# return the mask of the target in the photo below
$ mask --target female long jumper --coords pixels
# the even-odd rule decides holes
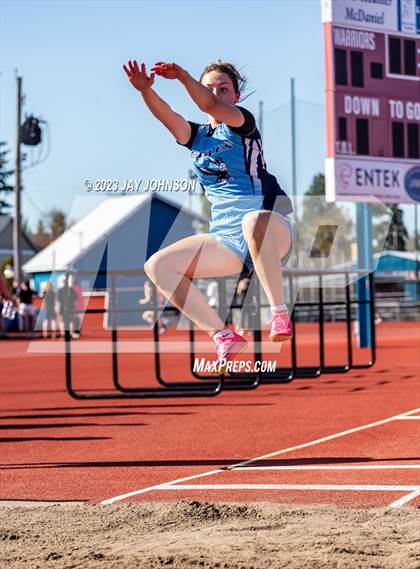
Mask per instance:
[[[292,212],[291,201],[280,187],[275,177],[268,173],[263,155],[261,137],[252,114],[238,104],[245,81],[233,65],[219,61],[206,66],[198,82],[184,69],[174,63],[157,62],[148,76],[144,65],[131,60],[123,67],[134,88],[138,90],[150,111],[172,134],[178,143],[190,149],[195,174],[204,189],[211,206],[211,220],[209,234],[199,234],[185,238],[157,252],[148,259],[145,265],[145,272],[166,297],[199,327],[207,332],[215,341],[219,369],[247,347],[247,340],[229,330],[192,281],[193,278],[221,277],[241,273],[244,262],[249,269],[254,268],[269,300],[272,313],[270,339],[277,342],[290,339],[293,335],[292,326],[284,303],[282,265],[291,253],[293,237],[292,224],[286,216]],[[200,124],[189,121],[174,111],[153,89],[155,75],[179,81],[199,108],[208,115],[208,121]]]

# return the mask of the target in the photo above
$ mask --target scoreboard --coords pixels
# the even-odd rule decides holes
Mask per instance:
[[[325,168],[327,201],[346,200],[365,202],[380,200],[385,203],[420,203],[420,0],[321,0],[324,35],[326,79],[327,153]]]

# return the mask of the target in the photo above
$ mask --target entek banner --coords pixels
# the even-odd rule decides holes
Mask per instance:
[[[420,203],[420,0],[321,0],[324,35],[326,75],[327,155],[325,168],[327,201],[344,200],[366,202],[380,200],[385,203]]]

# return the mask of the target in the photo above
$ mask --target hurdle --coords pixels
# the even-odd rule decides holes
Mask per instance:
[[[362,369],[372,367],[376,360],[376,342],[374,288],[374,276],[372,272],[360,269],[348,270],[340,270],[284,269],[284,275],[288,280],[290,294],[293,298],[294,280],[300,277],[316,276],[318,280],[317,293],[318,301],[296,301],[291,312],[291,318],[295,331],[295,309],[303,307],[318,307],[319,342],[318,365],[314,366],[299,366],[297,362],[297,338],[295,333],[291,341],[291,363],[289,368],[276,368],[275,372],[261,374],[259,371],[258,376],[251,385],[256,388],[259,384],[274,384],[287,383],[294,379],[316,378],[324,374],[338,374],[345,373],[352,369]],[[326,306],[344,306],[346,314],[346,343],[347,361],[340,365],[327,365],[325,351],[325,321],[324,314]],[[351,331],[351,306],[367,304],[369,308],[372,343],[370,347],[370,359],[364,364],[354,364]],[[345,280],[345,299],[341,301],[324,301],[324,277],[343,275]],[[260,295],[260,284],[256,280],[252,305],[255,310],[256,327],[253,331],[255,345],[261,346],[261,309],[269,308],[269,304],[263,304],[259,301]],[[350,291],[350,275],[367,276],[369,284],[369,295],[367,299],[351,298]],[[193,364],[195,356],[193,338],[192,336],[190,358],[190,372],[198,379],[209,379],[214,376],[201,375],[193,371]],[[226,279],[218,279],[221,292],[220,301],[222,313],[226,308]],[[247,378],[249,377],[251,381],[255,374],[235,374],[235,377]],[[260,351],[255,351],[253,356],[261,361],[262,357]],[[226,380],[223,388],[227,389],[230,384]],[[231,309],[242,307],[232,304]],[[230,388],[235,388],[233,384]]]
[[[156,376],[162,387],[127,387],[122,385],[119,379],[118,356],[118,334],[115,316],[119,313],[127,313],[138,312],[138,309],[119,309],[116,305],[116,293],[115,280],[117,275],[128,276],[143,276],[145,272],[136,270],[126,271],[108,271],[100,270],[95,272],[87,271],[78,271],[78,275],[109,275],[111,279],[110,309],[102,308],[88,309],[83,312],[87,314],[110,314],[112,327],[111,332],[112,358],[112,380],[116,393],[88,393],[75,390],[73,386],[72,367],[72,358],[70,324],[71,319],[75,312],[71,313],[69,309],[70,304],[69,298],[63,314],[65,329],[64,341],[65,345],[65,365],[66,389],[70,396],[76,399],[91,400],[134,399],[154,398],[159,399],[182,397],[210,397],[218,395],[221,391],[223,386],[223,377],[219,378],[211,384],[201,385],[191,382],[175,382],[171,384],[165,383],[160,376],[157,357],[158,349],[158,331],[156,322],[153,329],[155,347],[154,351]],[[154,308],[145,307],[159,312],[156,301],[156,292],[154,288]],[[68,292],[68,275],[66,275],[66,284]]]
[[[262,372],[236,373],[216,375],[202,375],[193,370],[195,356],[195,330],[191,321],[188,332],[190,372],[193,378],[202,381],[168,381],[163,377],[161,359],[160,339],[157,320],[152,329],[153,344],[154,376],[160,387],[124,386],[120,379],[118,357],[118,331],[117,314],[130,313],[138,313],[139,308],[120,308],[117,304],[116,276],[146,276],[143,270],[99,271],[77,271],[77,275],[105,275],[110,278],[109,308],[89,308],[82,312],[86,314],[105,314],[110,317],[112,354],[112,382],[115,392],[109,393],[99,392],[91,393],[76,390],[73,385],[72,362],[72,340],[70,332],[70,322],[75,312],[69,311],[70,302],[62,313],[65,326],[64,342],[65,346],[65,366],[66,388],[69,395],[76,399],[129,399],[191,397],[213,397],[218,395],[224,390],[245,390],[256,389],[259,385],[288,383],[294,379],[318,378],[323,374],[343,374],[352,369],[368,368],[374,365],[376,358],[375,308],[374,295],[374,276],[371,272],[358,269],[352,270],[307,270],[287,269],[283,273],[289,287],[289,296],[293,298],[297,280],[303,277],[317,277],[317,297],[315,301],[295,301],[291,315],[295,332],[291,341],[290,364],[284,367],[277,367],[275,372]],[[313,366],[299,366],[296,327],[296,312],[303,307],[315,307],[318,312],[318,333],[319,343],[317,364]],[[325,335],[325,310],[326,306],[344,306],[346,317],[346,361],[339,365],[331,365],[326,362]],[[366,363],[355,364],[352,343],[351,318],[351,306],[367,304],[369,308],[371,337],[370,356]],[[270,306],[261,302],[261,286],[255,278],[250,293],[252,295],[253,337],[254,348],[253,353],[254,361],[262,360],[261,310]],[[345,276],[345,298],[341,300],[328,301],[324,299],[324,279],[334,275]],[[368,278],[368,294],[366,299],[351,298],[350,290],[350,275],[363,276]],[[232,277],[218,278],[220,290],[220,311],[238,309],[242,307],[234,304],[227,306],[226,297],[226,281]],[[161,312],[162,308],[158,306],[156,289],[153,285],[152,303],[143,305],[142,310],[152,310],[155,314]],[[174,307],[165,307],[167,311],[179,311]],[[68,292],[68,275],[66,275],[66,283]]]
[[[376,361],[376,338],[375,313],[374,273],[370,271],[361,269],[345,270],[328,269],[324,270],[313,270],[291,269],[286,272],[290,278],[318,276],[317,301],[296,301],[293,308],[318,306],[319,344],[319,364],[315,366],[297,367],[295,378],[316,378],[323,374],[340,374],[345,373],[352,369],[364,369],[372,367]],[[327,365],[325,351],[325,310],[326,306],[344,306],[346,314],[346,343],[347,361],[340,365]],[[367,305],[369,309],[369,323],[372,341],[370,348],[370,357],[366,363],[354,364],[353,349],[351,335],[351,306]],[[324,279],[329,276],[340,276],[344,276],[345,282],[345,300],[324,301]],[[368,278],[368,294],[366,299],[351,298],[350,291],[350,275]],[[296,336],[291,341],[296,344]]]
[[[296,351],[295,346],[292,345],[292,366],[288,369],[278,368],[273,372],[257,372],[239,373],[231,374],[231,381],[229,377],[225,378],[224,389],[229,390],[256,389],[260,384],[267,383],[288,383],[295,377],[296,361],[295,363]],[[257,279],[251,279],[247,294],[251,296],[251,314],[253,323],[254,361],[262,361],[262,357],[261,346],[262,342],[261,327],[261,309],[268,306],[261,304],[260,299],[261,290],[260,285]],[[193,323],[190,321],[190,373],[199,380],[210,380],[213,376],[201,374],[193,370],[194,362],[196,356],[195,352]],[[227,278],[217,278],[219,290],[219,313],[223,320],[223,315],[227,312],[226,290]],[[229,315],[233,309],[240,309],[243,307],[232,302],[229,307]],[[291,319],[294,324],[294,315],[292,310]],[[249,381],[239,382],[240,379]]]

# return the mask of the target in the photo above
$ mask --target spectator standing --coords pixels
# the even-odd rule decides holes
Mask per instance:
[[[29,280],[25,281],[22,281],[18,290],[17,296],[18,300],[19,328],[19,330],[32,331],[34,327],[35,321],[35,308],[33,304],[33,297],[36,296],[35,292],[31,289]]]
[[[217,310],[219,305],[219,294],[218,283],[216,280],[212,280],[208,285],[206,293],[207,294],[209,306]]]
[[[51,335],[54,340],[56,337],[57,329],[55,308],[56,300],[56,294],[53,288],[51,280],[46,283],[44,291],[44,315],[42,325],[43,337],[47,339],[49,330],[51,331]]]
[[[144,294],[144,298],[139,300],[138,302],[140,305],[147,304],[151,304],[153,300],[152,287],[150,280],[146,280],[143,287]],[[158,321],[159,327],[159,334],[163,334],[167,331],[169,323],[169,318],[164,315],[164,309],[161,316]],[[155,322],[155,318],[156,316],[154,310],[145,310],[142,314],[142,319],[146,321],[152,328]],[[157,290],[157,303],[158,307],[162,306],[165,300],[162,294]]]
[[[60,333],[64,336],[66,323],[69,327],[69,330],[72,338],[79,338],[79,334],[74,331],[74,315],[76,299],[76,293],[69,283],[69,279],[62,275],[59,282],[59,286],[57,290],[57,303]]]
[[[74,274],[69,277],[69,284],[72,288],[76,296],[74,309],[75,311],[73,320],[74,332],[76,334],[80,337],[82,319],[85,308],[85,301],[83,295],[83,290],[76,278]]]
[[[11,315],[13,305],[12,298],[10,294],[5,280],[2,273],[0,273],[0,337],[4,337],[7,335],[8,325],[8,315]]]

